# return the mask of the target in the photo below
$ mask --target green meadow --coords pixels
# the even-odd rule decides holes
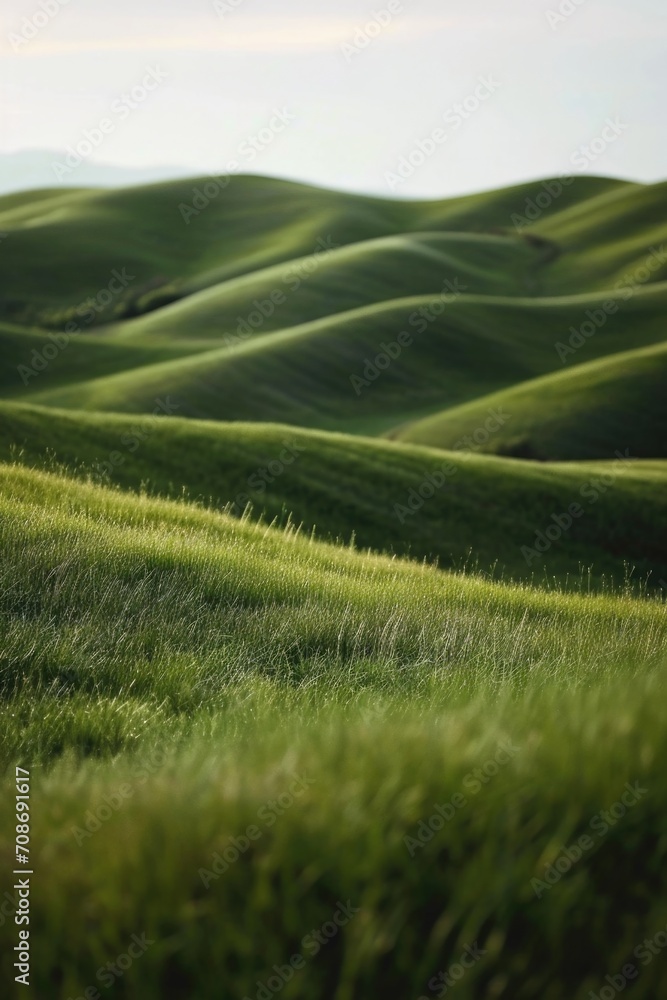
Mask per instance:
[[[667,646],[667,479],[664,318],[667,295],[664,188],[584,176],[567,185],[550,181],[441,202],[396,201],[349,195],[266,178],[238,176],[195,215],[188,208],[205,179],[130,189],[32,192],[0,198],[0,343],[0,693],[3,807],[0,816],[0,962],[9,997],[284,1000],[459,997],[463,1000],[591,1000],[620,976],[642,1000],[664,996],[667,931],[665,663]],[[16,884],[16,768],[29,770],[31,983],[15,982],[21,903]],[[547,190],[548,206],[528,225],[525,206]]]

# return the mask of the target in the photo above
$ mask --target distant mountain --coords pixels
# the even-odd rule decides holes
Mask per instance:
[[[89,162],[85,160],[65,175],[60,171],[54,170],[54,163],[65,164],[66,151],[32,150],[0,155],[0,195],[31,189],[62,187],[110,187],[115,188],[176,179],[187,176],[191,172],[187,168],[171,166],[144,168],[129,168]]]

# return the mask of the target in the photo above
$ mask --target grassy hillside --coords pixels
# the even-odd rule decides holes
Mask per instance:
[[[550,249],[533,245],[518,236],[498,236],[463,233],[416,233],[405,236],[389,236],[340,247],[325,238],[313,253],[224,282],[186,296],[178,302],[124,324],[118,334],[138,341],[167,342],[187,336],[189,341],[207,340],[209,346],[220,345],[229,337],[243,339],[258,332],[265,333],[390,300],[433,294],[449,282],[455,290],[504,295],[525,294],[534,287],[536,273]]]
[[[500,984],[516,1000],[587,1000],[631,961],[640,974],[633,993],[644,1000],[662,996],[663,967],[647,947],[667,924],[663,819],[666,803],[660,768],[666,749],[660,706],[665,691],[656,674],[573,689],[563,680],[511,698],[502,689],[448,703],[413,697],[413,707],[373,687],[374,716],[326,705],[326,689],[319,688],[318,724],[313,724],[312,699],[278,691],[275,683],[231,701],[215,721],[200,717],[190,738],[168,728],[161,713],[161,730],[112,762],[64,760],[46,775],[34,769],[34,841],[51,846],[40,874],[41,892],[33,899],[35,996],[76,997],[89,985],[110,985],[96,973],[126,954],[135,934],[151,944],[112,987],[120,998],[262,997],[260,987],[301,955],[284,995],[313,1000],[374,995],[433,996],[429,986],[476,946],[475,961],[456,985],[463,1000],[492,997]],[[82,734],[83,707],[60,707],[61,728]],[[96,817],[113,791],[121,805],[95,830]],[[129,714],[117,701],[101,724],[106,731]],[[0,930],[4,954],[11,954],[13,935],[9,921]],[[132,704],[135,727],[155,715]],[[7,974],[8,998],[28,995]],[[0,837],[6,846],[12,831],[3,812]],[[601,815],[612,809],[622,817],[611,825]]]
[[[258,177],[236,177],[194,215],[182,208],[207,181],[177,182],[119,191],[39,192],[30,197],[0,199],[0,223],[8,234],[0,268],[6,291],[0,302],[8,350],[3,392],[15,398],[55,407],[137,413],[153,411],[156,398],[168,393],[179,399],[180,415],[209,420],[273,421],[374,436],[561,369],[560,345],[583,339],[586,347],[571,359],[572,365],[663,342],[667,256],[662,248],[664,185],[644,186],[581,176],[568,185],[549,181],[443,202],[413,202],[361,197]],[[47,333],[70,329],[70,344],[38,376],[24,376],[35,350],[51,349]],[[15,339],[24,330],[25,350]],[[594,337],[580,333],[594,324]]]
[[[195,508],[131,496],[4,465],[0,468],[1,618],[4,630],[2,751],[32,767],[33,846],[39,860],[40,892],[33,895],[33,996],[75,997],[139,935],[147,949],[113,987],[121,997],[250,995],[293,955],[305,955],[289,990],[305,998],[358,996],[385,984],[397,995],[416,996],[470,944],[484,951],[460,986],[462,997],[490,996],[500,976],[513,997],[582,998],[648,934],[664,925],[664,846],[659,836],[665,805],[659,771],[664,752],[662,660],[667,622],[662,604],[626,598],[567,596],[496,585],[338,548]],[[568,848],[585,835],[591,842],[555,885],[543,881]],[[640,790],[620,819],[606,824],[601,813],[620,801],[628,783]],[[317,949],[305,939],[337,914],[342,929]],[[657,962],[643,972],[641,997],[653,996],[662,975]],[[3,811],[0,850],[13,850],[13,819]],[[11,954],[14,924],[2,921],[3,956]],[[632,877],[618,882],[619,864]],[[262,949],[251,944],[262,927]],[[9,997],[20,995],[9,976]]]
[[[47,627],[43,634],[49,645],[43,666],[52,673],[61,658],[84,669],[81,680],[99,692],[107,681],[92,668],[99,657],[113,670],[128,670],[145,641],[145,684],[162,683],[161,673],[149,664],[158,646],[198,650],[196,635],[178,632],[197,606],[202,614],[191,619],[196,632],[213,626],[219,637],[210,647],[222,678],[222,646],[234,650],[243,636],[243,617],[248,613],[248,627],[263,634],[257,616],[295,615],[311,630],[312,642],[302,646],[303,660],[316,662],[344,621],[336,616],[347,606],[351,619],[349,636],[339,648],[343,657],[383,658],[384,642],[390,661],[421,662],[424,656],[440,656],[448,641],[441,626],[450,614],[477,621],[473,648],[462,634],[461,656],[488,659],[489,668],[521,659],[516,649],[518,620],[540,622],[566,663],[583,667],[604,662],[602,648],[619,643],[615,659],[644,659],[667,627],[660,603],[554,594],[448,575],[432,568],[327,545],[291,528],[285,532],[190,505],[131,495],[18,466],[3,465],[0,472],[5,583],[3,587],[4,612],[14,617],[12,638],[5,650],[5,662],[16,664],[5,678],[10,690],[17,663],[22,662],[27,683],[40,682],[31,665],[42,661],[38,643],[33,642],[39,621],[74,610],[71,625],[55,634]],[[100,615],[120,606],[139,581],[154,578],[158,589],[173,590],[170,601],[155,603],[146,627],[138,625],[146,612],[147,593],[126,611],[138,626],[117,620],[121,645],[113,651],[96,630],[90,630],[88,652],[71,641],[89,614]],[[579,649],[580,631],[593,623],[610,631],[595,653]],[[531,651],[531,629],[526,627],[525,666],[537,657],[541,663],[549,663],[550,641]],[[385,622],[391,608],[402,609],[393,635],[381,638],[372,623]],[[305,605],[331,604],[332,617],[305,615]],[[286,623],[281,630],[287,649],[299,650]],[[405,613],[411,623],[406,632],[398,623]],[[353,639],[362,615],[367,618],[357,640]],[[82,589],[80,574],[89,575],[90,586]],[[225,619],[240,620],[231,634]],[[29,642],[22,655],[12,643]],[[31,609],[29,619],[21,619],[20,608]],[[433,623],[424,631],[421,620]]]
[[[572,283],[576,285],[584,278],[588,289],[613,288],[617,283],[632,284],[632,278],[640,284],[651,281],[665,281],[667,277],[667,255],[664,244],[666,235],[662,210],[667,192],[667,183],[643,186],[624,185],[602,191],[588,199],[565,207],[562,211],[546,213],[525,232],[536,232],[555,243],[562,251],[545,277],[546,284],[556,291]],[[651,263],[650,273],[645,273],[646,261]]]
[[[0,403],[0,460],[18,456],[23,464],[52,469],[59,464],[127,489],[143,489],[166,496],[188,495],[218,509],[228,506],[237,517],[251,504],[253,516],[286,523],[288,518],[309,532],[366,548],[438,562],[445,567],[471,565],[480,571],[519,580],[579,587],[621,586],[632,566],[636,581],[647,581],[652,588],[667,576],[667,463],[635,462],[578,463],[564,466],[515,462],[457,452],[443,454],[431,449],[271,425],[202,423],[175,417],[144,422],[131,417],[75,413]],[[576,501],[584,512],[546,553],[525,556],[539,532],[545,530]]]
[[[16,865],[16,766],[30,770],[31,986],[14,980],[16,890],[0,888],[0,970],[6,997],[140,1000],[432,998],[454,990],[461,1000],[592,1000],[632,961],[637,1000],[662,997],[664,964],[649,948],[667,925],[664,786],[667,553],[666,350],[665,188],[591,177],[535,183],[448,201],[413,202],[355,196],[257,177],[235,177],[204,206],[199,194],[210,178],[115,191],[42,191],[0,200],[0,488],[0,854],[8,872]]]
[[[547,461],[610,458],[617,450],[637,458],[667,457],[667,342],[656,346],[614,354],[607,358],[580,364],[445,411],[400,429],[396,436],[402,441],[449,449],[475,432],[490,409],[498,409],[512,416],[499,432],[477,443],[477,450]]]
[[[182,354],[180,347],[161,347],[139,344],[121,344],[84,331],[83,326],[80,333],[68,335],[38,328],[23,328],[17,324],[0,324],[0,348],[3,362],[0,368],[0,389],[4,397],[15,397],[27,394],[45,384],[51,387],[67,386],[90,377],[93,372],[102,377],[111,374],[122,373],[134,366],[138,367]]]
[[[427,296],[377,304],[273,333],[259,333],[236,344],[147,365],[130,367],[133,355],[128,353],[128,369],[113,375],[96,375],[54,389],[49,372],[33,380],[20,394],[27,401],[56,407],[138,413],[153,411],[156,396],[167,394],[178,400],[182,415],[202,419],[275,421],[362,433],[382,433],[404,422],[562,367],[555,345],[569,335],[569,327],[586,321],[587,311],[600,309],[607,296],[532,300],[464,296],[445,302]],[[663,338],[667,286],[659,285],[623,302],[597,335],[589,339],[584,352],[589,358],[658,342]]]
[[[328,238],[342,246],[380,237],[428,230],[488,233],[491,229],[514,230],[509,218],[527,199],[543,190],[539,183],[442,202],[407,202],[350,195],[267,178],[238,176],[215,195],[215,183],[209,191],[212,200],[186,223],[181,206],[192,207],[196,192],[212,181],[209,177],[113,191],[85,190],[38,192],[0,197],[0,228],[12,235],[12,254],[0,254],[1,285],[6,288],[4,319],[40,323],[57,322],[59,312],[76,305],[106,286],[112,269],[124,267],[135,276],[127,299],[139,312],[145,309],[144,295],[183,295],[252,271],[314,252],[318,240]],[[582,176],[564,192],[552,211],[562,211],[605,191],[642,192],[641,186]],[[52,266],[51,246],[59,247],[57,267]]]

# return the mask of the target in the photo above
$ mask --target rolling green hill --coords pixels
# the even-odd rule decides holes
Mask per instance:
[[[481,398],[417,422],[399,431],[396,437],[406,442],[448,448],[476,433],[490,409],[498,409],[511,416],[499,431],[474,445],[475,450],[545,461],[575,460],[587,458],[606,459],[619,450],[636,458],[667,457],[667,342],[651,347],[616,353],[607,358],[580,364]]]
[[[376,304],[267,334],[260,332],[235,344],[176,358],[171,346],[171,360],[132,366],[140,341],[130,341],[126,369],[109,376],[91,370],[91,378],[82,381],[76,374],[57,389],[48,372],[18,390],[21,398],[41,405],[136,413],[153,411],[156,396],[168,394],[179,400],[182,415],[203,419],[276,421],[363,433],[382,433],[404,422],[472,399],[563,367],[555,346],[571,336],[570,329],[588,321],[588,314],[599,312],[608,295],[535,299],[450,295],[447,301],[425,296]],[[579,353],[588,359],[661,341],[663,335],[667,284],[638,291],[629,301],[618,300],[618,309]],[[72,356],[84,346],[73,338],[67,354]],[[110,340],[108,351],[121,358],[117,340]],[[148,346],[154,354],[168,349]],[[64,358],[58,372],[68,368]]]
[[[431,996],[463,954],[480,953],[456,988],[461,1000],[589,1000],[667,921],[664,767],[667,557],[665,187],[583,176],[568,184],[548,180],[449,201],[402,201],[356,196],[258,177],[235,177],[220,191],[207,178],[116,191],[42,191],[0,198],[0,559],[0,736],[3,802],[15,802],[17,765],[30,770],[30,850],[37,874],[31,916],[32,993],[14,983],[17,897],[0,889],[0,968],[10,997],[77,998],[118,960],[114,995],[123,1000],[296,997],[306,1000]],[[665,971],[658,957],[641,970],[637,998],[661,997]],[[0,856],[15,864],[17,821],[13,808],[0,810]],[[133,935],[147,943],[140,961],[121,965]]]
[[[29,462],[43,463],[46,452],[68,467],[89,468],[121,447],[112,478],[126,489],[142,484],[172,497],[182,489],[222,504],[235,498],[288,431],[307,444],[304,458],[269,490],[246,494],[259,514],[295,518],[309,528],[372,548],[461,566],[468,557],[485,572],[492,566],[516,579],[555,577],[560,583],[585,571],[619,582],[632,566],[639,577],[663,578],[665,553],[644,541],[660,537],[663,516],[657,481],[637,464],[545,557],[527,563],[521,548],[571,502],[597,469],[491,462],[478,455],[452,486],[415,517],[398,518],[394,509],[444,459],[415,445],[465,451],[464,438],[477,435],[475,450],[524,459],[613,461],[616,451],[646,460],[665,458],[664,337],[667,290],[662,263],[660,209],[667,189],[581,176],[568,185],[551,180],[444,202],[410,202],[356,196],[258,177],[237,177],[195,213],[183,209],[206,179],[113,191],[47,191],[0,199],[0,224],[8,234],[0,255],[0,275],[5,281],[0,392],[17,407],[2,405],[1,454],[18,445]],[[132,453],[117,441],[132,438],[139,417],[170,413]],[[122,277],[108,295],[100,295],[113,271]],[[485,431],[491,413],[501,413],[501,425]]]
[[[549,181],[443,202],[404,202],[350,195],[256,177],[237,177],[185,223],[182,207],[205,180],[113,191],[42,192],[0,199],[0,224],[8,234],[0,254],[2,345],[6,361],[0,385],[5,396],[49,406],[131,413],[152,412],[156,399],[169,394],[178,400],[180,415],[206,420],[279,422],[351,433],[382,434],[561,369],[559,346],[594,325],[595,333],[572,360],[572,366],[663,341],[666,288],[660,215],[666,188],[580,177],[567,186]],[[33,353],[53,352],[52,338],[64,332],[69,344],[46,364]],[[518,216],[528,203],[539,207],[531,225],[515,225]]]
[[[539,236],[564,253],[544,272],[551,291],[570,292],[598,287],[579,269],[583,254],[596,251],[598,261],[609,260],[606,275],[639,260],[640,251],[665,237],[658,219],[664,196],[664,185],[647,186],[584,176],[578,177],[555,198],[548,194],[550,181],[531,183],[493,192],[442,201],[398,201],[345,194],[267,178],[237,176],[186,224],[181,211],[207,183],[207,178],[110,191],[80,189],[29,192],[0,198],[0,227],[12,236],[13,254],[2,261],[3,284],[16,279],[9,302],[34,309],[40,303],[48,310],[73,306],[106,285],[111,270],[125,266],[139,286],[148,282],[157,289],[159,279],[179,296],[316,251],[320,239],[342,247],[379,238],[425,232],[455,234],[504,234],[539,250]],[[519,233],[511,218],[539,201],[538,218]],[[62,248],[58,268],[52,268],[47,252],[50,241]],[[26,264],[37,279],[39,293],[29,283]]]
[[[0,461],[18,457],[23,464],[49,469],[63,464],[81,476],[173,497],[187,495],[217,509],[228,507],[239,517],[248,505],[268,520],[292,521],[318,536],[348,542],[353,535],[358,547],[434,561],[445,567],[472,567],[514,580],[554,582],[561,586],[599,586],[623,584],[628,567],[652,588],[667,576],[667,462],[575,463],[563,466],[510,461],[458,451],[442,454],[431,449],[275,425],[206,423],[178,418],[141,420],[131,417],[79,413],[0,403]],[[543,532],[576,501],[584,512],[546,553],[530,552],[538,532]]]
[[[271,654],[243,662],[243,672],[271,677],[275,669],[298,668],[294,681],[315,679],[324,667],[323,680],[335,681],[334,664],[372,673],[374,664],[390,683],[398,666],[415,664],[415,679],[429,680],[417,664],[478,666],[480,689],[512,668],[526,681],[534,669],[547,681],[551,669],[560,668],[570,683],[606,674],[610,667],[661,661],[667,623],[662,602],[622,595],[572,595],[490,582],[317,540],[292,525],[281,530],[190,504],[136,495],[13,464],[0,464],[0,526],[3,554],[0,612],[7,629],[2,653],[4,694],[26,685],[49,703],[53,678],[62,677],[66,698],[86,694],[151,700],[160,693],[192,705],[199,681],[213,668],[211,691],[222,690],[233,678],[238,653],[263,643]],[[141,738],[129,729],[120,744]],[[26,739],[14,722],[12,739]],[[107,629],[88,627],[93,620]]]
[[[45,383],[52,387],[67,386],[90,377],[92,371],[100,376],[125,372],[129,368],[162,361],[166,357],[178,357],[182,354],[178,347],[157,348],[149,345],[135,344],[125,345],[88,333],[70,335],[38,328],[24,328],[17,324],[0,324],[0,347],[3,362],[0,368],[0,389],[5,397],[14,397],[29,394],[33,388]]]
[[[259,332],[264,333],[389,300],[432,294],[449,282],[455,290],[504,295],[525,294],[533,287],[536,274],[550,248],[536,247],[517,236],[497,236],[462,233],[414,233],[407,236],[390,236],[339,247],[322,240],[320,247],[311,254],[194,292],[176,303],[124,324],[118,334],[135,340],[166,341],[182,338],[185,330],[194,343],[201,339],[213,346],[235,335],[242,340]]]
[[[667,250],[664,244],[667,236],[663,219],[663,208],[667,194],[667,181],[657,185],[637,186],[624,185],[604,190],[586,200],[567,206],[561,211],[545,213],[528,231],[535,231],[555,243],[562,251],[545,277],[547,284],[555,291],[572,284],[576,286],[584,279],[589,290],[612,288],[619,283],[625,285],[650,281],[663,281],[667,279]]]
[[[211,201],[186,223],[182,211],[209,182],[204,178],[110,191],[31,192],[24,196],[11,195],[0,199],[0,226],[11,238],[12,253],[0,253],[0,283],[5,290],[1,319],[58,327],[67,313],[108,285],[112,271],[125,269],[133,280],[100,319],[129,316],[263,268],[312,254],[323,244],[344,247],[378,238],[427,232],[455,234],[505,234],[507,239],[529,244],[536,256],[548,248],[557,254],[559,246],[543,245],[538,235],[559,217],[582,208],[581,233],[587,233],[587,204],[623,195],[623,208],[640,202],[644,212],[635,211],[637,228],[630,254],[620,233],[608,251],[615,261],[635,259],[637,246],[655,237],[655,220],[648,226],[649,207],[660,208],[660,187],[650,187],[581,176],[543,211],[528,240],[517,233],[511,217],[530,201],[544,194],[544,184],[537,182],[500,191],[439,202],[407,202],[350,195],[267,178],[239,176],[216,194],[214,181]],[[558,290],[571,293],[591,286],[568,273]],[[54,267],[50,247],[58,246],[58,266]],[[483,239],[477,242],[484,261]]]

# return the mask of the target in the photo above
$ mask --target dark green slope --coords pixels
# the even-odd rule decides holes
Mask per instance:
[[[42,405],[88,411],[151,413],[160,399],[170,399],[180,416],[207,420],[275,422],[356,433],[409,435],[432,444],[455,443],[469,430],[468,418],[484,422],[490,406],[509,406],[513,419],[484,446],[500,452],[583,458],[607,455],[612,442],[630,440],[638,455],[663,456],[660,399],[661,353],[646,354],[639,369],[618,364],[574,379],[540,383],[533,393],[531,381],[562,370],[561,348],[600,315],[604,321],[567,362],[568,373],[610,356],[664,343],[667,294],[661,264],[640,274],[637,263],[660,238],[666,189],[582,176],[569,185],[545,181],[448,201],[404,201],[356,196],[258,177],[235,177],[207,206],[184,222],[184,207],[205,179],[112,191],[45,191],[0,199],[0,226],[8,233],[0,249],[0,313],[11,318],[0,327],[3,363],[0,389],[6,397]],[[545,206],[528,229],[516,232],[513,216],[532,202]],[[103,294],[113,272],[131,276],[113,295]],[[77,324],[64,349],[53,338],[69,320]],[[517,391],[510,403],[492,394]],[[614,316],[603,312],[610,302],[618,304]]]
[[[232,348],[220,348],[190,357],[133,368],[119,374],[72,381],[71,385],[52,389],[46,375],[25,394],[26,401],[61,407],[123,412],[152,411],[157,395],[170,394],[178,400],[182,415],[202,419],[274,421],[367,433],[384,433],[401,424],[563,367],[555,346],[588,319],[588,310],[598,310],[607,297],[574,296],[551,299],[514,299],[465,295],[446,303],[438,317],[431,310],[429,323],[421,311],[433,309],[434,299],[425,297],[382,303],[270,334],[258,334]],[[619,309],[580,352],[582,360],[663,341],[667,285],[649,287],[626,302],[619,300]],[[412,339],[398,352],[398,337],[405,332]],[[395,356],[388,365],[385,344]],[[381,370],[374,360],[384,353]]]
[[[578,287],[583,278],[588,289],[614,288],[620,285],[633,287],[655,281],[667,281],[667,227],[665,223],[665,208],[667,200],[667,183],[653,185],[625,186],[608,190],[559,212],[547,213],[525,232],[537,232],[560,247],[560,255],[543,275],[545,291],[559,292],[565,287]]]
[[[74,384],[87,379],[94,373],[99,377],[125,372],[129,369],[181,356],[184,351],[180,345],[151,346],[140,343],[118,343],[85,330],[90,328],[80,327],[82,332],[72,335],[4,323],[0,325],[0,388],[4,396],[13,397]]]
[[[480,445],[482,451],[545,460],[607,459],[617,450],[628,451],[635,458],[667,457],[667,342],[655,346],[616,354],[603,359],[574,366],[453,408],[400,429],[395,436],[404,441],[449,449],[481,425],[490,409],[500,409],[510,417],[504,426]]]
[[[455,453],[273,425],[203,423],[175,418],[149,420],[98,414],[78,414],[0,402],[0,458],[51,469],[58,463],[135,490],[141,486],[164,495],[181,496],[183,486],[191,497],[219,507],[230,505],[238,516],[250,502],[254,514],[285,521],[288,514],[310,531],[347,542],[354,532],[357,546],[439,561],[443,567],[470,565],[518,580],[579,580],[581,567],[592,570],[592,585],[624,581],[626,561],[637,579],[667,580],[667,463],[546,465]],[[545,532],[576,501],[584,512],[546,553],[525,554],[534,546],[537,531]],[[600,477],[612,476],[611,486]]]
[[[324,240],[316,253],[251,273],[196,292],[172,304],[109,330],[112,336],[153,343],[183,341],[183,345],[207,341],[212,345],[292,326],[374,304],[450,290],[472,294],[531,295],[546,251],[517,236],[500,236],[459,233],[416,233],[405,236],[390,236],[339,247],[329,247]]]
[[[516,237],[511,215],[544,188],[540,182],[458,199],[436,202],[410,202],[350,195],[267,178],[237,176],[186,224],[182,213],[211,179],[204,178],[110,191],[86,190],[34,193],[0,199],[0,229],[8,232],[13,252],[0,254],[0,286],[3,290],[1,319],[59,327],[66,313],[107,285],[114,269],[124,269],[134,277],[126,292],[110,305],[104,320],[141,314],[164,303],[237,276],[314,252],[322,240],[344,245],[385,236],[426,231],[482,233],[507,232]],[[545,213],[545,218],[607,191],[627,189],[629,198],[642,187],[581,176]]]

